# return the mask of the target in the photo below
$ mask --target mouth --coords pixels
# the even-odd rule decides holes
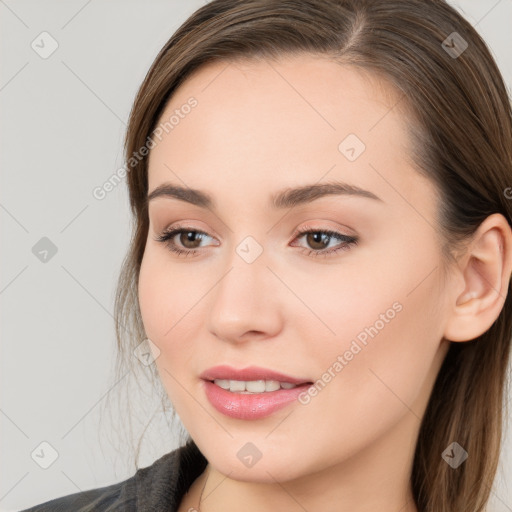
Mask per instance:
[[[200,374],[204,384],[204,391],[208,400],[215,409],[221,413],[232,418],[247,420],[254,420],[268,416],[278,410],[297,402],[300,394],[304,392],[314,383],[310,380],[295,377],[271,370],[257,367],[251,367],[239,370],[228,366],[217,366]]]
[[[223,389],[232,393],[249,394],[271,393],[282,389],[287,390],[295,388],[307,384],[311,386],[312,382],[304,382],[301,384],[296,384],[288,382],[283,382],[275,380],[266,380],[262,379],[248,381],[240,380],[220,379],[208,380],[208,381]]]
[[[225,365],[211,367],[199,376],[204,380],[213,382],[224,389],[228,389],[234,392],[255,392],[257,393],[274,391],[280,388],[289,389],[302,384],[312,384],[311,380],[304,378],[296,377],[266,368],[251,366],[246,368],[240,369]],[[279,384],[279,388],[275,387]]]

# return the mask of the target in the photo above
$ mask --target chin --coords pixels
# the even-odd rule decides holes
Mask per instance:
[[[302,473],[300,467],[297,467],[297,457],[286,458],[279,454],[278,450],[274,450],[269,455],[262,454],[261,458],[251,466],[246,466],[236,455],[233,457],[227,456],[225,452],[221,454],[213,454],[213,458],[208,458],[210,464],[218,471],[231,479],[243,482],[271,483],[288,481],[300,477]]]

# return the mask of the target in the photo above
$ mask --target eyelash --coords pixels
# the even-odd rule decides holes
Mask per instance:
[[[313,257],[325,256],[347,250],[353,245],[357,245],[359,238],[348,236],[332,230],[312,229],[306,225],[303,229],[298,229],[294,236],[294,240],[308,234],[317,233],[328,235],[328,237],[338,239],[343,242],[339,247],[327,250],[317,250],[302,248],[306,251],[308,256],[313,254]],[[170,230],[166,230],[154,239],[158,242],[165,243],[170,250],[180,256],[184,256],[195,255],[198,251],[198,249],[191,250],[178,248],[172,240],[176,235],[185,232],[191,232],[203,235],[210,236],[202,231],[188,227],[179,225]]]

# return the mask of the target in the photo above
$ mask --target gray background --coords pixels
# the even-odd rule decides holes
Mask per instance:
[[[154,57],[173,32],[203,1],[82,0],[54,1],[0,0],[2,47],[0,98],[2,111],[0,220],[5,241],[1,245],[0,286],[2,323],[0,403],[1,449],[0,511],[15,511],[56,497],[117,482],[135,473],[124,459],[128,446],[119,457],[106,439],[119,439],[108,421],[100,429],[98,412],[112,388],[111,376],[114,351],[113,305],[115,281],[129,240],[130,216],[124,181],[102,200],[95,199],[91,191],[105,182],[122,164],[122,139],[134,95]],[[452,2],[477,29],[490,46],[508,86],[512,91],[512,0],[461,0]],[[512,511],[512,490],[504,482],[512,482],[511,432],[506,425],[506,440],[492,498],[492,512]],[[141,466],[146,466],[178,445],[178,438],[163,424],[151,427],[142,449]],[[30,46],[44,30],[59,44],[57,50],[45,59]],[[42,263],[32,249],[44,236],[58,249]],[[154,411],[146,399],[135,395],[132,400],[144,419]],[[45,441],[53,445],[59,456],[46,470],[39,466],[52,451],[39,444]],[[141,434],[144,423],[136,424],[135,439]],[[51,48],[50,37],[46,37],[43,51]]]

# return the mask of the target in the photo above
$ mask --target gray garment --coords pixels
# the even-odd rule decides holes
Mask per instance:
[[[141,468],[130,478],[112,485],[88,490],[68,495],[51,500],[19,512],[91,512],[95,511],[106,512],[176,512],[183,497],[193,482],[206,468],[207,461],[194,442],[189,440],[184,446],[166,454],[147,467]]]

